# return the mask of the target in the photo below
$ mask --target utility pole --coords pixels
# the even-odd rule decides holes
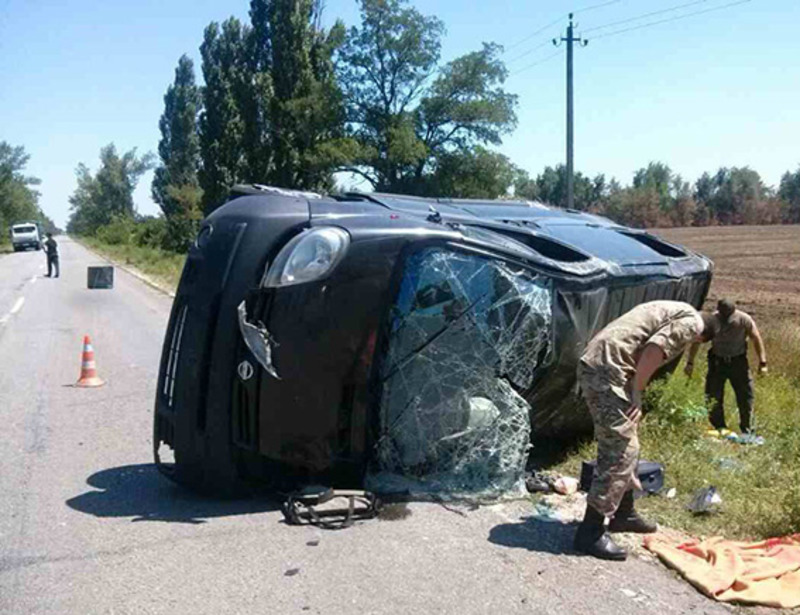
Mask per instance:
[[[566,146],[567,192],[567,209],[574,209],[574,182],[573,119],[574,112],[573,105],[573,42],[585,47],[588,43],[588,41],[574,35],[573,13],[569,13],[569,23],[566,36],[559,39],[553,39],[553,44],[558,46],[560,42],[567,42],[567,142]]]

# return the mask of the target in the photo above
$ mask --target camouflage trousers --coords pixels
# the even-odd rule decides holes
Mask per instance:
[[[641,489],[637,474],[640,449],[638,435],[638,423],[632,421],[625,415],[631,404],[609,390],[599,391],[583,388],[583,393],[593,420],[598,451],[596,476],[593,480],[586,503],[609,518],[614,515],[625,492],[633,488]]]

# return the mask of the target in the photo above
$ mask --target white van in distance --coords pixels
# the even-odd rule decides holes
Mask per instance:
[[[41,239],[37,225],[33,223],[22,223],[11,226],[11,240],[13,248],[15,252],[32,246],[36,250],[40,250],[42,245]]]

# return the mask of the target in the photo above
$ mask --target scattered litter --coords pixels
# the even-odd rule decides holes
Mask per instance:
[[[284,572],[284,576],[290,577],[293,576],[297,575],[300,571],[302,569],[298,568],[291,568],[293,569],[289,569]]]
[[[534,472],[532,475],[526,478],[525,483],[526,488],[529,493],[551,492],[551,488],[552,480],[548,480],[549,477]]]
[[[669,489],[665,495],[665,497],[669,499],[673,499],[677,496],[677,491],[674,487]]]
[[[706,432],[709,437],[715,440],[723,440],[739,444],[748,445],[763,445],[765,442],[765,438],[752,433],[745,433],[741,434],[725,429],[720,430],[712,429]]]
[[[287,522],[292,525],[303,525],[308,524],[315,525],[324,529],[343,529],[351,526],[357,520],[370,519],[377,516],[381,507],[381,502],[374,494],[366,491],[352,490],[337,490],[320,486],[310,486],[289,496],[283,506],[282,511]]]
[[[572,477],[563,476],[565,477],[559,477],[553,484],[553,490],[562,495],[570,495],[577,492],[579,484],[578,480]]]
[[[558,512],[550,502],[542,501],[535,505],[532,517],[540,521],[549,522],[562,522],[563,520]]]
[[[634,598],[637,596],[637,592],[624,588],[620,588],[620,590],[626,597],[630,598]]]
[[[765,438],[762,436],[758,436],[752,433],[747,433],[739,435],[734,438],[728,438],[735,442],[744,445],[763,445],[765,442]]]
[[[718,512],[719,508],[722,503],[722,499],[714,486],[709,486],[698,490],[694,493],[690,502],[686,508],[694,514],[705,514]]]
[[[635,494],[637,498],[646,494],[657,494],[663,487],[665,470],[664,466],[660,463],[644,460],[640,460],[637,466],[637,476],[642,486],[642,491],[637,490]],[[588,492],[596,474],[596,460],[582,462],[580,482],[579,490]]]
[[[723,457],[715,460],[715,464],[722,470],[734,471],[742,468],[742,463],[735,459],[727,457]]]
[[[319,545],[320,544],[320,540],[318,539],[314,539],[316,540],[311,540],[306,543],[307,546],[311,546],[315,547]]]

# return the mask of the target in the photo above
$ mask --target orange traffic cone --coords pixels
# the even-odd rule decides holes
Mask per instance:
[[[93,348],[89,337],[87,334],[84,338],[80,378],[76,384],[79,387],[98,387],[103,385],[104,381],[98,377],[96,367]]]

